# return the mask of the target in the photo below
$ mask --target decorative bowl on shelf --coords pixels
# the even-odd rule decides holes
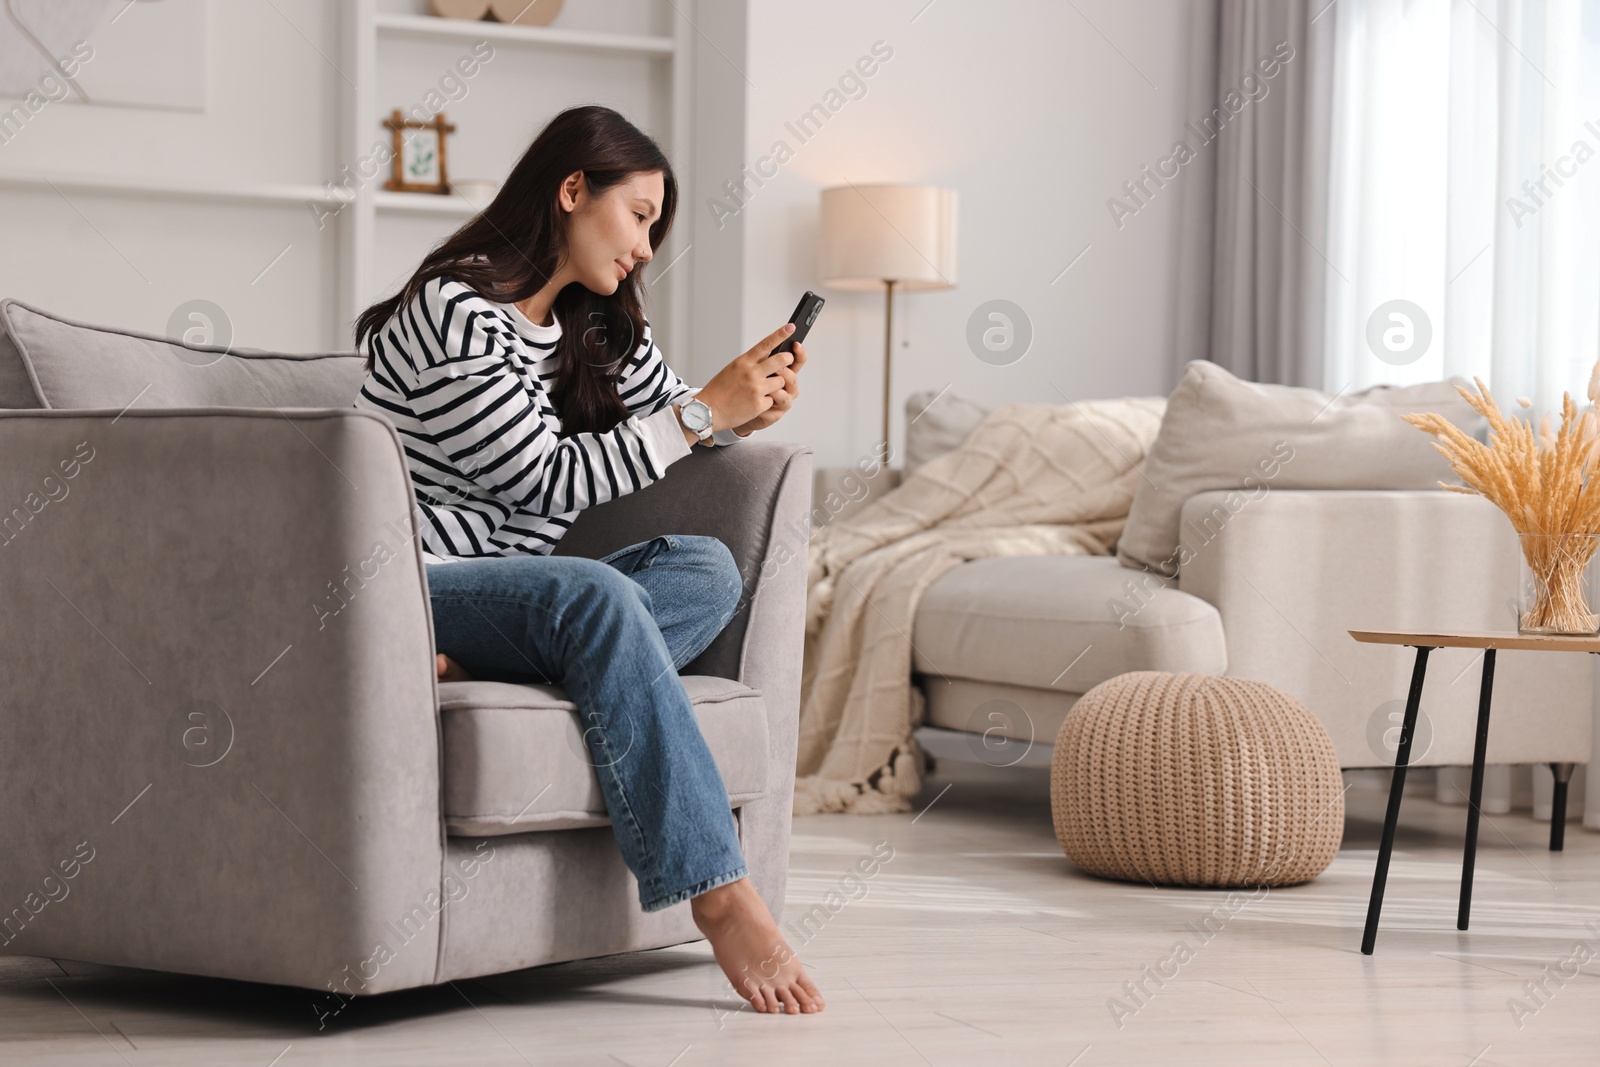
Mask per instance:
[[[563,0],[490,0],[490,16],[496,21],[526,26],[548,26],[559,14],[563,5]]]
[[[472,21],[489,18],[495,21],[526,26],[547,26],[560,14],[564,0],[429,0],[429,7],[432,14],[439,17]]]
[[[430,13],[438,17],[473,21],[484,19],[489,14],[490,4],[489,0],[429,0]]]
[[[482,209],[491,202],[500,189],[500,183],[491,179],[465,178],[451,181],[454,193],[470,202],[475,208]]]

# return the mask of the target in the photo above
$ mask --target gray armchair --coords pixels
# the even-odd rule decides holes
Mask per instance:
[[[431,624],[401,443],[388,421],[348,408],[362,373],[356,357],[229,354],[69,322],[10,301],[0,306],[0,587],[7,613],[0,722],[0,951],[366,994],[698,939],[685,904],[646,916],[615,844],[570,703],[558,687],[434,681]],[[784,899],[802,655],[811,452],[801,446],[752,440],[727,449],[696,449],[655,486],[582,514],[559,551],[593,557],[660,533],[709,534],[725,541],[746,574],[746,599],[727,629],[681,673],[729,790],[754,881],[775,914]]]

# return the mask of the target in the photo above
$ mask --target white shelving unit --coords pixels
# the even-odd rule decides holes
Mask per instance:
[[[400,214],[449,216],[464,219],[478,210],[477,206],[461,196],[431,196],[408,193],[399,193],[380,190],[373,194],[374,207],[379,212],[390,212]]]
[[[459,163],[469,138],[489,139],[513,163],[548,118],[569,105],[590,102],[616,106],[657,139],[674,163],[679,185],[678,223],[656,262],[669,264],[687,244],[689,206],[696,202],[690,186],[690,23],[669,0],[656,0],[655,21],[674,27],[672,36],[559,27],[535,27],[444,19],[422,13],[424,0],[345,0],[341,68],[346,74],[339,148],[342,161],[351,164],[368,156],[375,141],[388,134],[380,124],[393,108],[407,109],[415,100],[399,99],[382,85],[426,86],[477,41],[489,42],[496,54],[472,93],[494,93],[493,81],[538,86],[521,108],[518,96],[499,101],[494,109],[500,129],[488,129],[481,109],[472,122],[459,120],[453,104],[442,109],[459,130],[450,140],[450,177],[504,179],[502,173],[467,173]],[[339,214],[339,313],[345,323],[404,279],[429,246],[448,235],[478,209],[463,197],[384,191],[386,172],[355,188],[355,196]],[[651,290],[651,323],[657,336],[684,339],[688,321],[688,271],[676,272]],[[638,0],[624,11],[647,20],[653,16],[648,0]],[[663,129],[651,129],[639,108],[653,109]],[[630,89],[636,104],[625,106]]]
[[[64,192],[131,195],[143,198],[188,201],[219,201],[244,203],[335,204],[338,200],[319,186],[288,184],[265,184],[250,186],[227,186],[127,178],[108,179],[104,177],[66,173],[0,173],[0,187],[54,189]]]

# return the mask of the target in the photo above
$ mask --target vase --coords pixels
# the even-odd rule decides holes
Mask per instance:
[[[1584,534],[1520,534],[1521,556],[1518,607],[1518,632],[1528,634],[1593,635],[1600,631],[1600,617],[1590,609],[1595,601],[1594,561],[1600,545],[1600,536]]]

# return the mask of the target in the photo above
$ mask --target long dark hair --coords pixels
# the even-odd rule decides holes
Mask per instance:
[[[573,171],[583,172],[589,191],[596,196],[635,174],[662,171],[664,190],[660,216],[650,227],[651,249],[659,248],[673,224],[678,188],[670,163],[656,142],[611,108],[591,105],[564,110],[546,125],[520,159],[491,203],[427,255],[400,292],[367,308],[355,321],[356,345],[368,348],[367,369],[373,364],[370,342],[398,310],[410,303],[428,281],[448,274],[495,303],[515,303],[534,295],[553,277],[567,249],[568,219],[557,203],[560,185]],[[564,330],[557,346],[557,379],[551,394],[561,418],[563,435],[607,431],[629,416],[616,388],[624,364],[644,335],[642,266],[637,262],[612,296],[597,295],[577,281],[562,288],[552,308]]]

